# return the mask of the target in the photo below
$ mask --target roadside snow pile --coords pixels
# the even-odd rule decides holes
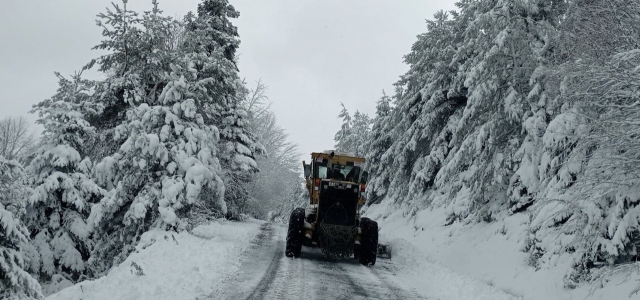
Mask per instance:
[[[397,276],[407,276],[401,280],[426,294],[436,296],[442,299],[487,299],[560,300],[579,299],[583,300],[598,299],[633,299],[640,296],[640,272],[621,272],[617,274],[608,274],[598,281],[584,284],[572,290],[564,288],[562,283],[567,269],[573,262],[569,256],[560,256],[553,263],[537,269],[526,264],[529,254],[522,252],[527,233],[528,216],[521,214],[517,214],[492,223],[476,223],[464,226],[460,221],[445,227],[447,211],[443,208],[414,211],[390,206],[388,200],[368,208],[366,216],[378,221],[382,241],[387,237],[394,237],[390,242],[393,248],[393,260],[404,268]],[[491,298],[491,293],[495,288],[515,297],[511,298]],[[478,281],[493,287],[490,291],[477,286]],[[440,265],[466,276],[454,274]]]
[[[105,276],[95,280],[81,282],[46,298],[50,300],[134,299],[201,299],[209,297],[215,299],[216,295],[210,295],[218,283],[223,282],[226,275],[234,273],[239,267],[240,253],[250,246],[249,242],[256,234],[261,223],[257,221],[237,222],[217,221],[206,225],[199,226],[190,233],[185,232],[179,233],[155,230],[145,233],[136,247],[136,252],[131,254],[123,263],[113,269]]]
[[[436,263],[430,262],[428,258],[422,254],[425,252],[403,238],[395,238],[389,242],[394,252],[393,257],[395,265],[401,269],[395,273],[396,279],[404,285],[413,288],[421,294],[441,300],[514,300],[519,298],[509,294],[497,288],[482,282],[467,275],[459,274]]]

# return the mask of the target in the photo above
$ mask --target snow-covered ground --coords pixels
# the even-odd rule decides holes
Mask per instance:
[[[222,292],[219,299],[269,299],[278,300],[319,299],[380,300],[395,299],[402,300],[406,299],[425,300],[437,299],[442,300],[473,300],[477,299],[498,300],[516,300],[516,298],[484,283],[467,276],[461,275],[439,265],[425,261],[419,250],[400,240],[394,244],[400,252],[391,260],[378,260],[374,267],[364,267],[354,258],[346,258],[336,261],[326,258],[319,249],[303,247],[301,255],[297,260],[284,257],[284,238],[286,234],[286,226],[264,224],[263,228],[263,239],[258,239],[257,247],[250,249],[245,255],[243,266],[237,273],[231,285]]]
[[[526,300],[537,300],[600,299],[605,300],[640,299],[640,274],[620,274],[611,276],[603,282],[587,283],[572,290],[563,288],[563,278],[571,264],[570,260],[561,256],[551,265],[538,270],[526,264],[527,254],[521,251],[525,235],[527,216],[521,214],[508,217],[498,222],[477,224],[467,226],[457,223],[444,227],[446,215],[444,209],[425,210],[418,212],[415,217],[409,219],[407,210],[388,206],[387,202],[368,208],[367,216],[378,221],[380,225],[381,241],[386,241],[394,247],[394,259],[407,267],[401,276],[406,276],[405,282],[415,281],[414,286],[420,286],[432,295],[440,289],[443,296],[439,299],[450,299],[446,295],[466,290],[474,294],[469,297],[465,294],[453,299],[492,299],[488,290],[480,287],[472,288],[466,287],[472,277],[504,292]],[[454,275],[442,270],[443,266],[459,274]],[[488,296],[482,296],[486,291]],[[421,257],[415,259],[411,256]]]
[[[124,262],[110,271],[108,275],[95,280],[82,282],[47,297],[48,300],[153,299],[202,299],[210,296],[213,291],[226,283],[226,277],[240,267],[240,254],[247,248],[257,232],[260,221],[237,222],[217,221],[194,229],[191,234],[186,232],[179,234],[161,231],[152,231],[144,234],[136,252],[131,254]]]
[[[83,282],[67,288],[47,299],[230,299],[327,299],[418,299],[469,300],[476,299],[513,300],[517,298],[472,277],[460,274],[427,260],[422,251],[403,239],[393,239],[394,253],[393,260],[379,260],[377,264],[370,268],[362,266],[352,259],[347,259],[336,262],[325,260],[319,250],[304,248],[300,259],[287,259],[283,253],[286,228],[281,225],[252,221],[245,223],[220,221],[196,228],[192,233],[171,234],[167,232],[155,231],[145,234],[136,252],[106,276],[93,281]]]
[[[388,243],[392,246],[393,252],[392,260],[397,270],[394,272],[395,280],[423,295],[428,296],[428,299],[453,300],[512,300],[521,299],[506,291],[500,289],[468,275],[458,273],[437,263],[430,261],[423,251],[403,238],[394,238]],[[379,265],[384,266],[386,262],[382,261]]]
[[[46,298],[52,299],[231,299],[235,297],[255,299],[293,299],[299,296],[309,299],[321,299],[328,295],[358,299],[386,299],[390,297],[449,300],[584,299],[632,299],[640,297],[638,293],[640,275],[625,278],[614,276],[600,286],[586,284],[573,290],[564,289],[562,283],[564,273],[570,262],[559,259],[555,266],[537,270],[525,264],[526,254],[520,251],[526,220],[525,216],[512,216],[500,222],[470,226],[455,224],[443,227],[445,213],[440,210],[424,210],[408,221],[405,210],[391,208],[383,204],[370,208],[367,214],[380,222],[381,240],[393,246],[392,260],[380,260],[371,268],[364,267],[350,260],[331,262],[325,260],[317,249],[304,249],[300,259],[288,259],[283,256],[285,227],[252,220],[245,222],[218,221],[197,227],[190,233],[174,233],[155,231],[145,234],[135,253],[105,276],[96,280],[81,282]]]

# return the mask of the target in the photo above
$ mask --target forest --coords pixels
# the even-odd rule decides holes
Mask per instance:
[[[27,121],[20,117],[8,117],[0,123],[0,220],[3,228],[0,243],[0,299],[42,298],[40,284],[63,281],[77,282],[101,276],[126,258],[133,250],[141,235],[152,228],[183,231],[214,218],[241,220],[247,218],[278,219],[295,207],[303,195],[302,179],[299,175],[297,146],[287,141],[287,133],[278,125],[262,82],[255,83],[252,88],[239,77],[235,53],[240,41],[236,28],[229,20],[238,17],[238,12],[225,0],[207,0],[200,3],[196,13],[190,13],[180,19],[165,16],[155,0],[151,10],[140,13],[127,9],[127,1],[114,5],[98,16],[104,40],[94,47],[108,53],[89,62],[73,76],[67,78],[58,73],[59,86],[55,94],[32,108],[44,130],[40,138],[29,134]],[[91,80],[82,76],[83,70],[97,69],[105,79]]]
[[[371,176],[367,188],[370,205],[386,201],[408,212],[406,218],[411,219],[421,211],[445,207],[447,222],[441,225],[493,223],[515,214],[529,215],[528,230],[522,249],[529,257],[527,264],[536,268],[554,266],[559,259],[572,261],[572,268],[566,271],[564,286],[568,288],[615,273],[637,272],[640,255],[640,122],[640,71],[640,2],[632,0],[597,1],[593,0],[550,1],[464,0],[456,3],[457,10],[439,12],[427,21],[427,31],[419,36],[404,60],[411,69],[397,80],[393,95],[383,94],[378,101],[373,119],[356,111],[352,117],[345,108],[340,115],[344,123],[335,138],[337,149],[365,155]]]

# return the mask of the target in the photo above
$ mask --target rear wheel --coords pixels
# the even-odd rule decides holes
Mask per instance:
[[[361,218],[360,224],[361,228],[361,232],[359,262],[363,265],[367,266],[371,266],[375,265],[377,253],[378,237],[378,224],[374,221],[367,218]]]
[[[296,258],[300,256],[302,244],[304,236],[304,226],[305,210],[302,208],[297,208],[292,211],[289,221],[288,231],[287,235],[286,244],[285,255],[288,257],[296,257]]]

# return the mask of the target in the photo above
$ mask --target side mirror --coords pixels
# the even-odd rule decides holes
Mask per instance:
[[[362,184],[366,184],[368,179],[369,173],[367,171],[363,171],[360,179],[360,183]]]
[[[310,176],[311,174],[311,165],[305,164],[304,165],[304,176],[305,178]]]

